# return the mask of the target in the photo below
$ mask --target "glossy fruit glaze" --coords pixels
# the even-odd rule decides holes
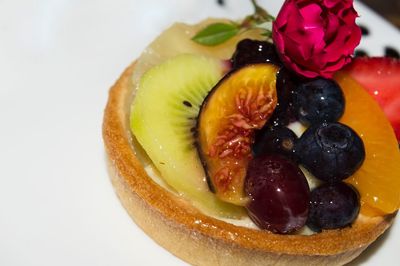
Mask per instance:
[[[368,94],[364,88],[356,82],[348,75],[348,74],[340,73],[336,75],[335,79],[342,88],[347,103],[344,114],[340,122],[349,126],[356,131],[363,141],[365,146],[366,156],[365,161],[358,171],[345,181],[350,183],[356,187],[360,194],[361,198],[361,213],[372,215],[386,214],[395,212],[400,207],[400,153],[395,135],[392,127],[382,110],[372,97]]]
[[[343,124],[334,122],[336,123],[325,123],[313,125],[306,130],[296,144],[295,149],[295,153],[301,164],[317,178],[323,181],[331,183],[340,181],[347,178],[356,172],[362,164],[365,158],[365,150],[363,142],[354,130]]]
[[[244,39],[238,43],[235,52],[232,56],[231,60],[232,66],[235,69],[242,67],[248,64],[261,63],[270,63],[280,65],[280,61],[279,57],[276,51],[275,45],[271,43],[264,41],[254,40],[248,39]]]
[[[309,217],[308,218],[307,225],[313,230],[318,232],[324,229],[335,229],[342,228],[351,224],[358,215],[360,207],[358,192],[352,187],[342,182],[332,184],[326,183],[313,190],[311,193]]]
[[[278,155],[262,155],[250,161],[247,171],[245,187],[246,193],[250,195],[251,200],[247,206],[250,218],[262,229],[266,229],[275,233],[289,233],[298,230],[304,226],[306,222],[308,214],[310,196],[308,183],[304,175],[297,165],[285,157]]]
[[[350,65],[346,67],[346,71],[367,90],[372,97],[378,102],[394,128],[398,141],[400,141],[400,64],[400,60],[386,57],[359,57],[354,59]]]
[[[251,151],[251,146],[254,141],[255,130],[261,129],[272,114],[277,103],[276,88],[276,77],[277,67],[271,64],[257,64],[244,67],[227,75],[215,86],[205,99],[202,105],[198,119],[196,140],[200,157],[203,163],[211,187],[219,198],[225,201],[244,206],[247,197],[243,192],[243,186],[247,165],[252,156]]]
[[[341,89],[334,80],[320,78],[301,83],[298,87],[297,86],[295,97],[294,105],[297,111],[297,115],[300,122],[306,125],[311,125],[324,122],[335,122],[342,116],[345,105],[343,94]]]

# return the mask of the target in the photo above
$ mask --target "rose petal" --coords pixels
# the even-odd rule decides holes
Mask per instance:
[[[306,30],[310,28],[319,28],[323,25],[323,21],[321,16],[322,10],[322,9],[319,5],[315,4],[310,4],[300,8],[300,13],[303,19],[303,28]]]
[[[353,7],[353,0],[286,0],[276,20],[273,24],[273,39],[280,57],[285,66],[299,74],[309,78],[313,78],[319,76],[331,78],[335,72],[341,69],[345,64],[349,63],[354,52],[355,47],[359,44],[361,36],[361,31],[354,21],[358,16]]]
[[[285,34],[289,34],[292,32],[296,32],[303,28],[299,25],[303,25],[304,21],[303,17],[300,12],[296,5],[292,4],[294,5],[288,5],[288,11],[290,11],[290,14],[286,19],[287,24],[286,22]]]
[[[289,38],[291,36],[284,36],[283,39],[284,39],[285,47],[285,52],[284,50],[285,55],[289,56],[293,61],[301,64],[301,63],[305,62],[304,57],[305,59],[305,51],[303,51],[307,49],[307,47],[302,45],[301,43]]]
[[[335,7],[338,3],[345,2],[342,0],[323,0],[323,5],[328,8],[330,9]]]
[[[346,50],[345,50],[347,54],[353,54],[356,46],[357,47],[359,44],[362,36],[361,29],[355,24],[349,26],[350,29],[348,30],[352,33],[349,36],[348,40],[346,41],[345,46]]]
[[[278,25],[277,27],[275,23],[273,25],[272,36],[274,43],[276,46],[277,50],[279,54],[283,54],[284,53],[284,49],[285,45],[284,46],[284,41],[281,34],[278,29]]]
[[[327,22],[325,37],[325,41],[326,43],[330,43],[336,37],[337,29],[339,26],[339,18],[335,15],[331,13],[328,13],[327,18],[326,16]]]
[[[331,76],[336,72],[342,68],[346,65],[351,62],[351,57],[349,56],[347,57],[345,57],[341,58],[337,61],[327,65],[321,72],[321,75],[325,76],[323,77]]]
[[[329,11],[330,12],[331,12],[334,14],[339,15],[340,11],[343,10],[351,8],[353,5],[353,0],[337,0],[336,3],[333,4],[333,0],[329,5],[329,6],[330,7],[326,6]]]
[[[358,16],[357,12],[353,9],[355,8],[347,8],[349,9],[344,9],[340,11],[337,15],[340,20],[341,20],[343,24],[353,24]]]
[[[287,24],[287,20],[292,16],[292,14],[297,12],[297,8],[296,3],[290,0],[287,0],[283,5],[274,23],[276,24],[278,28],[282,28],[283,27]]]

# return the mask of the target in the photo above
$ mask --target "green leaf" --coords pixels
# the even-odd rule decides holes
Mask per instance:
[[[251,0],[253,6],[255,10],[253,16],[254,20],[258,23],[266,22],[275,20],[275,17],[269,14],[267,11],[257,4],[256,0]]]
[[[192,39],[194,41],[200,44],[210,46],[214,46],[222,43],[228,40],[236,35],[240,30],[240,26],[234,24],[220,23],[215,23],[209,25],[205,28],[196,34]]]
[[[272,38],[272,31],[265,29],[266,30],[262,33],[260,34],[263,36],[265,36],[269,38]]]

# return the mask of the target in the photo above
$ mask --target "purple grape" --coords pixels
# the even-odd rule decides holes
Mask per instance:
[[[282,156],[276,155],[262,155],[251,160],[248,166],[245,182],[245,190],[251,199],[249,203],[246,207],[250,217],[259,227],[277,233],[284,234],[293,232],[301,228],[305,225],[307,219],[309,207],[309,187],[306,178],[296,164]]]
[[[334,184],[325,184],[315,189],[311,192],[310,209],[307,224],[311,229],[317,232],[321,231],[321,229],[335,229],[342,228],[351,224],[357,217],[360,209],[360,205],[358,192],[352,187],[342,182]]]

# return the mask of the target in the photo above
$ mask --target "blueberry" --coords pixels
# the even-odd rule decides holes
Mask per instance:
[[[309,214],[307,224],[313,231],[319,232],[323,229],[335,229],[342,228],[351,224],[357,217],[360,209],[359,194],[354,188],[342,182],[334,184],[329,184],[327,183],[313,190],[311,194]]]
[[[256,157],[265,154],[280,154],[292,159],[294,159],[294,145],[297,140],[297,136],[293,131],[285,127],[269,127],[267,126],[262,129],[256,134],[255,141],[252,147],[253,153]]]
[[[347,126],[339,123],[322,123],[324,124],[310,126],[297,142],[295,146],[295,153],[301,164],[320,180],[331,182],[336,182],[344,179],[350,176],[359,169],[365,158],[365,150],[363,142],[357,133]]]
[[[264,63],[268,62],[274,64],[281,65],[280,60],[274,45],[268,42],[248,39],[244,39],[237,44],[236,50],[233,55],[231,59],[232,65],[234,69],[236,69],[248,64],[260,63]]]
[[[303,83],[297,89],[295,100],[295,104],[299,121],[306,125],[310,125],[325,122],[336,122],[343,114],[345,105],[345,101],[342,90],[336,82],[332,80],[320,78]]]

